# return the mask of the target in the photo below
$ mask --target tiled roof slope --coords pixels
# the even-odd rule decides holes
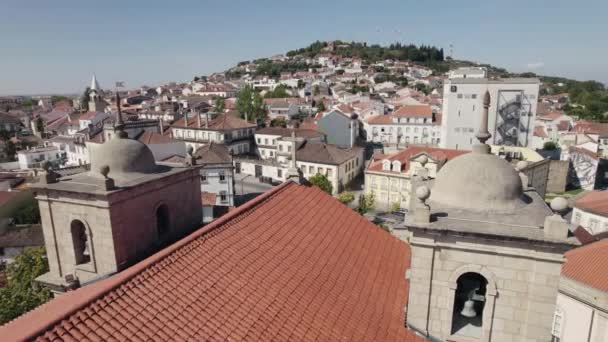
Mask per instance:
[[[209,130],[227,130],[247,128],[254,128],[257,126],[244,120],[228,114],[220,114],[210,119],[208,125],[205,124],[206,117],[203,115],[201,115],[201,125],[200,129]],[[199,128],[198,125],[199,121],[196,117],[192,117],[187,119],[184,117],[176,121],[172,126],[179,128]]]
[[[296,341],[423,341],[404,327],[404,314],[408,293],[408,283],[405,276],[411,258],[408,245],[380,229],[318,188],[286,182],[151,257],[112,277],[59,297],[1,328],[2,341],[29,339],[41,341],[72,340],[148,340],[165,341],[169,340]]]
[[[575,207],[595,214],[604,216],[608,216],[608,190],[596,190],[588,193],[578,199],[575,203]]]
[[[401,151],[388,155],[374,156],[367,169],[368,171],[389,172],[393,171],[388,171],[382,169],[382,160],[399,161],[402,165],[401,173],[409,170],[410,162],[411,158],[421,153],[425,153],[433,159],[439,162],[447,161],[459,156],[471,152],[467,150],[463,150],[447,149],[413,145]]]
[[[566,277],[602,291],[608,292],[608,267],[606,267],[606,260],[608,260],[608,239],[604,239],[569,251],[565,254],[566,261],[562,267],[562,275]]]

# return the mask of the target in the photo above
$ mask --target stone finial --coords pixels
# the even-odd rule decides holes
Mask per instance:
[[[44,170],[44,172],[40,180],[43,184],[50,184],[55,183],[58,181],[59,175],[55,172],[54,172],[52,164],[51,164],[48,160],[43,162],[41,166]]]
[[[109,191],[115,189],[115,184],[114,179],[113,179],[108,176],[110,172],[110,167],[107,165],[103,165],[99,167],[99,173],[104,177],[101,183],[102,188],[107,191]]]
[[[483,104],[483,109],[480,127],[478,133],[477,131],[476,137],[481,145],[485,145],[487,140],[491,139],[491,135],[488,130],[488,120],[489,114],[488,114],[490,103],[490,95],[488,90],[484,95]],[[483,150],[488,150],[487,153],[489,153],[488,148]],[[478,150],[481,152],[481,149]]]
[[[419,163],[424,167],[427,163],[428,161],[428,157],[425,155],[421,155],[418,159]]]
[[[417,198],[419,203],[415,206],[414,211],[414,223],[424,225],[430,224],[430,205],[426,204],[426,200],[430,197],[431,192],[429,188],[425,185],[420,185],[415,191],[416,198]]]
[[[554,239],[565,239],[568,237],[569,227],[568,223],[562,216],[566,211],[568,207],[568,202],[565,198],[561,197],[556,197],[551,201],[550,206],[554,213],[554,214],[545,218],[544,227],[543,227],[545,236]]]
[[[187,149],[186,164],[186,165],[191,166],[196,165],[196,159],[193,154],[194,153],[194,149],[192,145],[189,145]]]
[[[419,186],[416,190],[416,196],[424,205],[426,201],[430,196],[430,190],[427,186],[423,185],[421,186]]]
[[[117,121],[114,128],[115,132],[115,137],[119,139],[124,139],[128,137],[128,134],[124,131],[125,125],[122,116],[120,98],[118,91],[116,91],[116,95],[117,115]]]
[[[101,174],[105,177],[103,178],[108,178],[108,175],[110,171],[110,167],[107,165],[102,165],[99,169],[100,174]]]
[[[562,216],[567,209],[568,207],[568,200],[563,197],[555,197],[555,198],[551,200],[550,205],[551,209],[555,212],[555,214]]]
[[[516,164],[515,168],[518,172],[521,180],[522,185],[522,189],[525,191],[529,189],[529,180],[528,176],[522,171],[528,166],[528,162],[524,161],[520,161]]]
[[[517,162],[516,166],[516,170],[519,172],[521,172],[528,166],[528,162],[523,160],[518,162]]]

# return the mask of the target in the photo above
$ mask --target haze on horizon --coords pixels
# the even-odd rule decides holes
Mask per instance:
[[[396,42],[435,45],[449,51],[449,45],[453,44],[454,58],[487,63],[516,72],[531,71],[543,75],[562,76],[582,80],[592,79],[608,84],[608,69],[605,62],[608,45],[603,43],[608,24],[604,17],[608,10],[608,1],[530,1],[516,0],[498,3],[477,0],[464,2],[440,1],[431,5],[418,1],[307,1],[229,1],[221,2],[186,0],[178,3],[163,1],[124,1],[86,2],[73,0],[35,1],[3,0],[0,8],[0,95],[67,93],[80,93],[88,84],[93,73],[97,75],[102,87],[111,88],[115,81],[125,81],[127,88],[173,81],[187,81],[196,76],[224,70],[240,61],[270,56],[305,46],[316,40],[339,40],[386,44]]]

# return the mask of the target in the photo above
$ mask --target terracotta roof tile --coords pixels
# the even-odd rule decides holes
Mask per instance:
[[[206,119],[204,115],[201,115],[201,129],[218,130],[227,130],[247,128],[255,128],[256,125],[248,122],[233,115],[227,114],[220,114],[212,118],[210,117],[208,128],[206,128],[205,121]],[[187,126],[186,123],[186,118],[184,117],[175,122],[172,126],[174,127],[185,128],[186,126],[189,128],[198,128],[198,121],[195,117],[187,118]]]
[[[216,203],[217,194],[214,193],[204,192],[201,194],[202,204],[204,206],[214,206]]]
[[[318,188],[287,182],[242,206],[164,250],[114,276],[70,293],[59,296],[43,306],[0,328],[4,340],[31,339],[40,341],[63,340],[218,340],[253,341],[289,340],[356,341],[423,341],[403,326],[409,286],[405,276],[411,257],[408,245],[380,229]]]
[[[588,211],[598,215],[608,216],[608,190],[596,190],[588,193],[577,199],[574,206],[585,211]]]
[[[410,159],[415,156],[424,153],[430,158],[438,162],[445,162],[459,156],[470,152],[471,151],[463,150],[448,149],[420,146],[410,146],[410,147],[392,154],[386,155],[379,154],[374,156],[373,160],[368,166],[367,171],[386,172],[393,172],[391,171],[382,170],[382,160],[397,161],[401,163],[402,168],[401,172],[405,172],[409,169],[410,163]]]
[[[324,143],[312,142],[307,142],[296,151],[296,159],[299,161],[311,162],[315,163],[335,165],[339,165],[357,156],[358,153],[361,152],[362,148],[357,146],[350,148],[340,148],[336,146]]]
[[[397,109],[392,115],[400,117],[421,118],[432,118],[432,110],[430,106],[426,105],[404,105]]]
[[[569,251],[565,255],[566,261],[562,267],[562,275],[566,277],[582,283],[586,285],[608,293],[608,267],[606,267],[606,260],[608,260],[608,239],[604,239]]]

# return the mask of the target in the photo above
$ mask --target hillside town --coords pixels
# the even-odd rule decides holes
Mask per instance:
[[[603,84],[555,79],[530,73],[516,74],[492,66],[457,60],[438,47],[395,44],[384,46],[338,41],[316,42],[307,47],[266,58],[241,62],[225,71],[159,85],[130,85],[97,73],[82,80],[82,93],[75,96],[0,96],[0,307],[0,340],[81,341],[88,340],[389,341],[608,341],[608,120],[608,108],[585,105],[580,92],[607,94]],[[14,274],[27,260],[39,262],[29,280],[17,287]]]

